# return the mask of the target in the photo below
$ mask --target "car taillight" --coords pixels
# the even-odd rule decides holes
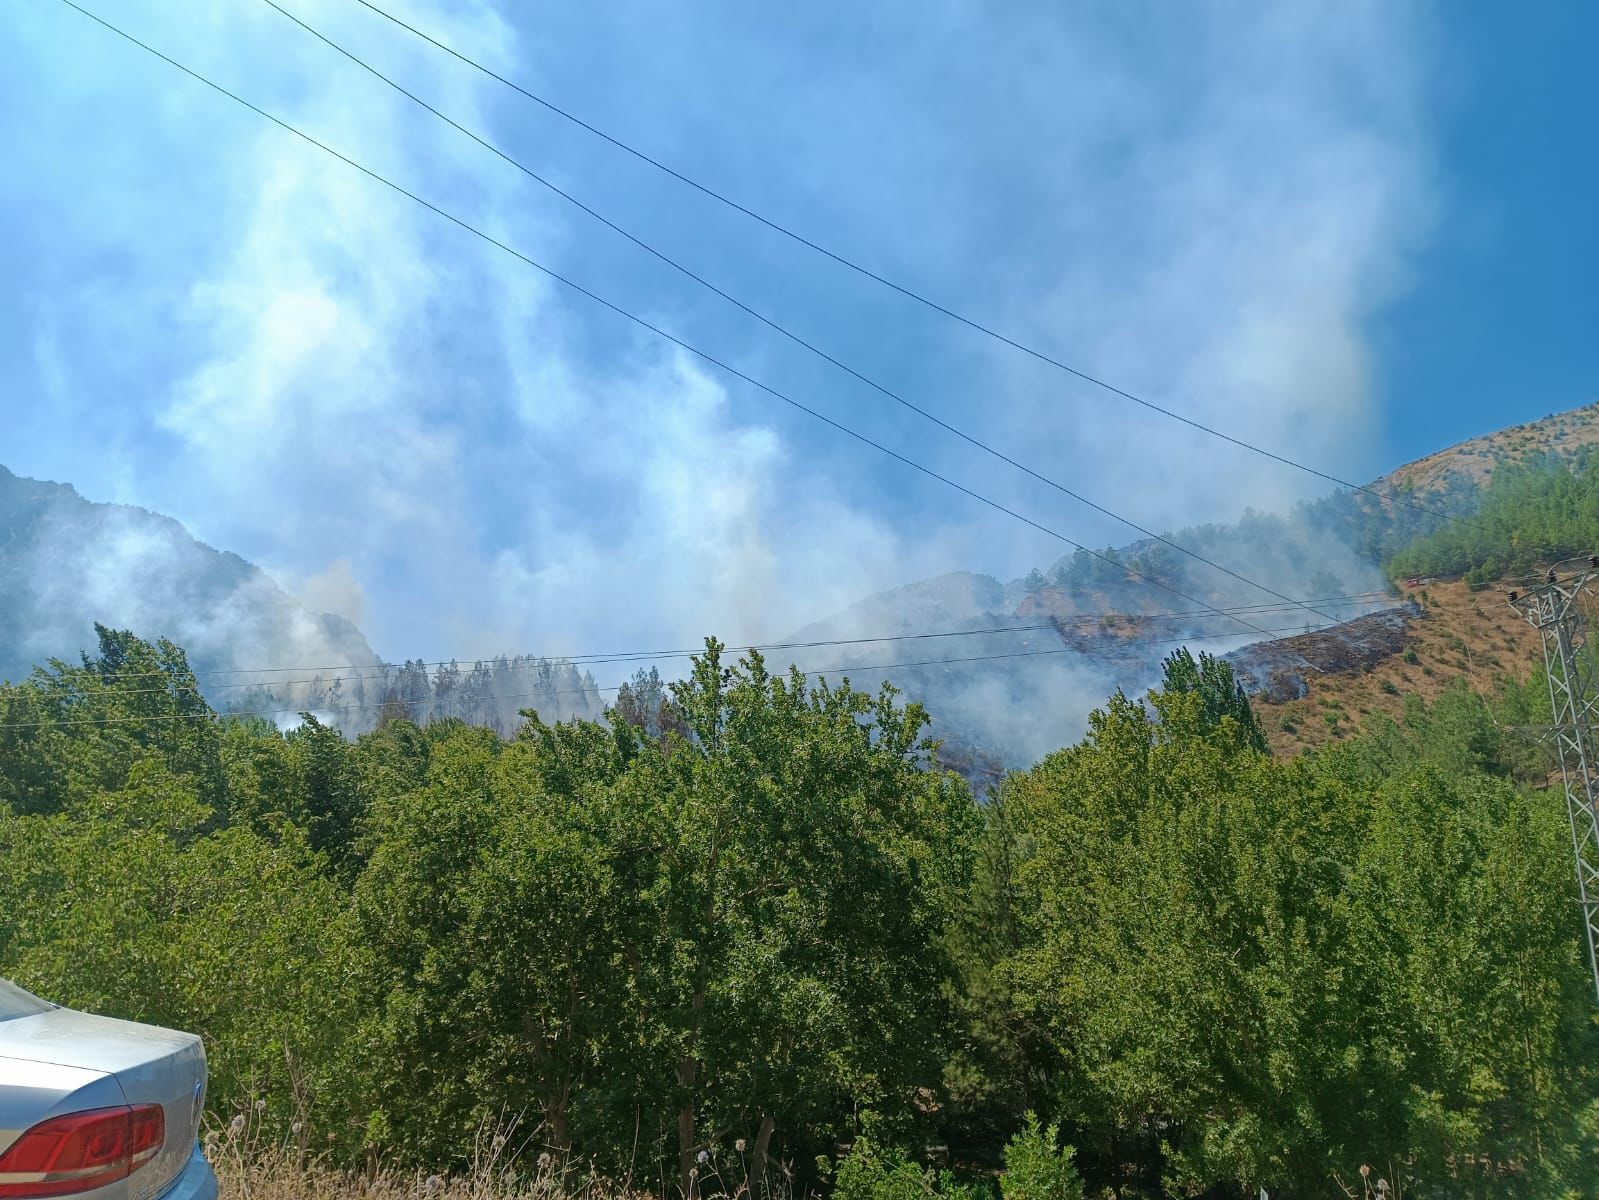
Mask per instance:
[[[157,1155],[165,1141],[165,1117],[161,1105],[150,1104],[97,1109],[50,1118],[26,1131],[0,1157],[0,1200],[62,1196],[96,1188],[124,1178]]]

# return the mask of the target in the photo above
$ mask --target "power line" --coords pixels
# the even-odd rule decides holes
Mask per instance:
[[[461,667],[458,659],[427,663],[419,661],[371,669],[368,673],[338,674],[331,681],[320,675],[309,678],[263,680],[258,678],[235,683],[210,684],[205,691],[213,694],[222,689],[261,690],[270,696],[273,689],[313,685],[394,683],[405,669]],[[1088,634],[1086,629],[1066,630],[1059,621],[1041,625],[1005,627],[986,630],[912,634],[876,638],[846,639],[779,645],[723,646],[723,652],[736,654],[786,649],[803,649],[1031,631],[1052,631],[1063,637]],[[704,653],[703,648],[696,650],[634,652],[578,661],[529,655],[523,657],[529,661],[558,668],[657,662],[662,659],[691,658]],[[106,687],[91,694],[102,697],[117,697],[172,694],[171,685],[139,688]],[[1102,652],[1128,645],[1159,644],[1132,639],[1117,639],[1102,647],[1072,646],[1068,649],[1112,666]],[[115,681],[168,676],[168,672],[117,673]],[[471,673],[498,660],[478,660],[470,663]],[[1185,634],[1203,638],[1239,636],[1234,633]],[[1354,602],[1359,605],[1388,604],[1386,599]],[[200,694],[198,681],[191,690]],[[518,668],[511,666],[505,673],[517,672]]]
[[[842,665],[803,672],[808,676],[844,675],[847,679],[850,672],[883,671],[1083,653],[1072,646],[1043,650],[865,665]],[[0,730],[91,725],[131,724],[194,719],[198,713],[150,714],[105,718],[72,718],[26,722],[0,723]],[[618,691],[627,684],[591,688],[544,690],[490,697],[493,701],[574,695],[588,696],[596,692]],[[1198,640],[1239,637],[1238,633],[1213,633],[1156,639],[1128,640],[1121,645],[1176,645]],[[214,718],[263,717],[305,712],[304,706],[262,710],[211,712]],[[408,702],[392,697],[378,702],[336,706],[336,712],[365,711]],[[1262,631],[1268,633],[1297,632],[1297,625]],[[87,693],[91,697],[104,693]]]
[[[773,331],[917,415],[994,458],[1152,540],[1169,547],[1266,594],[1315,613],[1313,609],[1170,538],[1150,530],[1031,467],[938,416],[848,364],[713,283],[674,258],[645,241],[433,105],[282,6],[275,0],[263,2],[318,40],[435,117],[653,257],[708,290]]]
[[[1162,406],[1045,353],[945,305],[908,286],[892,280],[701,183],[522,86],[368,0],[356,0],[364,7],[558,116],[728,208],[858,274],[960,324],[1091,385],[1216,438],[1337,485],[1367,494],[1384,502],[1405,507],[1463,525],[1474,526],[1472,522],[1441,509],[1355,483],[1263,447]]]
[[[1221,615],[1221,611],[1197,597],[1145,575],[922,464],[829,417],[553,270],[490,234],[335,149],[162,52],[70,0],[61,3],[192,78],[356,170],[630,322],[820,422],[985,505],[1112,566],[1130,576]],[[1240,617],[1231,616],[1234,621],[1265,637],[1269,632]]]
[[[249,679],[235,683],[212,683],[209,689],[279,687],[329,682],[322,673],[337,672],[336,681],[387,681],[408,668],[438,669],[452,667],[476,670],[481,667],[517,669],[517,660],[563,666],[582,667],[694,657],[704,652],[700,649],[629,650],[568,655],[531,653],[475,659],[407,660],[395,663],[229,668],[188,671],[196,679],[236,675],[264,676],[274,674],[316,672],[314,677],[297,679]],[[1206,610],[1146,613],[1108,612],[1076,613],[1035,624],[994,626],[965,630],[927,631],[865,637],[746,644],[722,647],[728,653],[785,651],[1043,631],[1065,634],[1069,625],[1085,626],[1111,621],[1134,625],[1158,621],[1185,620],[1222,613],[1267,616],[1286,611],[1288,604],[1263,604]],[[1394,599],[1382,590],[1313,599],[1305,603],[1355,607],[1390,603]],[[152,678],[171,678],[172,671],[115,672],[117,681]],[[121,690],[120,695],[167,693],[169,688],[153,688],[140,691]]]
[[[733,654],[821,648],[1049,630],[1063,637],[1088,634],[1087,624],[1113,620],[1137,623],[1205,615],[1198,613],[1167,613],[1136,616],[1125,614],[1083,614],[1035,625],[991,627],[986,629],[916,633],[865,638],[725,646],[721,650]],[[406,669],[463,667],[459,659],[424,661],[418,660],[375,667],[336,668],[256,668],[257,673],[289,671],[354,671],[329,680],[320,674],[310,678],[265,680],[256,678],[234,683],[213,683],[204,690],[213,694],[220,689],[273,689],[315,684],[394,683]],[[534,655],[521,655],[523,661],[556,667],[577,667],[654,662],[662,659],[691,658],[703,653],[703,648],[692,650],[633,651],[568,658]],[[141,688],[110,687],[91,693],[99,698],[172,694],[171,685]],[[1343,603],[1355,607],[1390,604],[1392,598],[1380,593],[1370,593],[1371,598],[1337,597],[1315,601],[1319,603]],[[485,666],[492,666],[496,675],[520,670],[509,659],[468,660],[471,674]],[[169,671],[115,673],[115,681],[172,677]],[[1092,646],[1067,647],[1109,666],[1113,665]],[[1262,616],[1284,611],[1287,605],[1257,606],[1246,611]],[[1126,645],[1159,644],[1119,638],[1107,650]],[[1190,634],[1194,637],[1228,637],[1236,634]],[[1076,622],[1079,628],[1067,629],[1067,622]],[[199,694],[198,682],[191,689]],[[202,673],[190,671],[198,679]]]

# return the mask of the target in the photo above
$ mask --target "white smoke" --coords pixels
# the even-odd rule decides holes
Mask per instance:
[[[17,425],[17,469],[58,461],[89,495],[134,497],[271,569],[291,590],[363,624],[388,658],[694,645],[708,631],[739,641],[774,637],[892,583],[964,567],[1015,576],[1067,549],[720,378],[384,188],[61,10],[13,17],[24,67],[11,85],[40,95],[5,191],[29,222],[16,230],[19,261],[60,261],[64,282],[29,317],[39,355],[16,382],[53,399]],[[412,0],[399,14],[849,254],[1169,406],[1357,476],[1373,466],[1368,326],[1429,226],[1425,11],[1375,4],[1167,9],[1153,22],[1129,8],[993,10],[964,4],[799,9],[750,26],[695,9],[517,9],[483,0]],[[290,7],[450,111],[850,361],[1059,478],[1160,530],[1301,496],[1302,481],[994,346],[773,240],[595,146],[361,9],[331,0],[297,0]],[[431,200],[963,482],[1096,546],[1133,536],[917,425],[644,260],[260,5],[210,7],[198,16],[147,0],[107,4],[112,18]],[[52,70],[70,29],[83,70]],[[116,433],[86,446],[79,431],[98,416]],[[1081,710],[1071,681],[1050,710]]]
[[[193,662],[212,673],[271,666],[364,668],[378,661],[357,631],[293,603],[268,576],[231,555],[218,555],[195,543],[176,522],[136,509],[57,498],[37,513],[18,511],[30,527],[30,535],[7,550],[6,571],[24,584],[21,609],[10,614],[18,631],[13,652],[21,659],[12,669],[95,648],[94,623],[132,631],[148,639],[164,637],[185,648]],[[221,682],[223,677],[209,674],[206,684]],[[227,698],[225,686],[218,694],[219,702]]]

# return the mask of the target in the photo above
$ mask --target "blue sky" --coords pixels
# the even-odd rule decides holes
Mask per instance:
[[[1592,5],[1560,6],[1536,15],[1511,5],[1452,5],[1437,51],[1438,103],[1431,129],[1444,217],[1414,258],[1414,283],[1373,326],[1389,448],[1400,460],[1484,430],[1599,400],[1599,368],[1594,355],[1594,278],[1599,259],[1599,162],[1583,148],[1593,144],[1592,115],[1599,110],[1599,79],[1592,70],[1589,49],[1599,42],[1599,9]]]
[[[1147,4],[816,3],[777,11],[728,2],[515,5],[484,0],[392,0],[393,10],[655,155],[849,256],[1143,395],[1346,477],[1362,479],[1464,436],[1596,399],[1590,317],[1599,175],[1585,147],[1598,86],[1582,61],[1596,18],[1573,7],[1540,28],[1479,6]],[[644,335],[138,52],[53,0],[0,12],[0,116],[13,167],[1,179],[0,464],[174,515],[205,540],[252,558],[313,604],[352,616],[390,657],[677,644],[712,630],[736,640],[774,637],[878,588],[957,568],[1017,576],[1068,548],[913,474]],[[614,219],[867,374],[1142,524],[1162,529],[1290,503],[1318,485],[1038,366],[748,224],[415,41],[349,0],[282,2]],[[731,311],[340,59],[258,0],[173,6],[152,0],[87,0],[93,10],[561,271],[838,419],[1085,543],[1124,542],[1130,533],[1002,469]]]

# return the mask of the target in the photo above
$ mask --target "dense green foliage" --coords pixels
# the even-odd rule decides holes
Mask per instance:
[[[0,769],[0,972],[64,1002],[205,1032],[211,1039],[215,1102],[227,1109],[263,1096],[282,1122],[309,1126],[340,1157],[371,1151],[438,1163],[466,1154],[479,1125],[516,1113],[539,1123],[539,1139],[619,1176],[675,1175],[686,1188],[703,1148],[747,1133],[756,1176],[847,1133],[855,1112],[882,1111],[886,1130],[903,1134],[916,1090],[936,1088],[950,1028],[944,929],[967,891],[979,813],[959,777],[930,770],[921,711],[881,697],[769,674],[757,656],[729,669],[714,645],[670,696],[672,734],[660,739],[629,723],[527,724],[514,741],[460,722],[393,722],[353,743],[310,720],[287,734],[266,723],[213,718],[176,648],[105,631],[97,658],[0,690],[6,753]]]
[[[1169,695],[1192,696],[1196,702],[1187,712],[1199,731],[1207,733],[1219,730],[1230,720],[1233,733],[1245,746],[1260,753],[1267,751],[1266,739],[1242,686],[1234,677],[1230,665],[1203,651],[1195,658],[1186,646],[1169,654],[1163,663],[1164,691]]]
[[[1058,1125],[1041,1126],[1035,1114],[1029,1111],[1024,1116],[1023,1126],[1006,1146],[1001,1184],[1002,1200],[1083,1200],[1083,1185],[1073,1163],[1074,1149],[1058,1145]]]
[[[1404,548],[1390,559],[1389,570],[1394,577],[1464,574],[1472,584],[1486,584],[1509,574],[1529,571],[1539,564],[1599,552],[1599,470],[1592,455],[1586,452],[1570,464],[1560,460],[1537,460],[1499,467],[1470,522],[1450,524]]]
[[[309,719],[291,731],[209,712],[178,648],[103,631],[99,655],[0,689],[0,973],[59,1001],[205,1033],[221,1112],[264,1099],[265,1123],[343,1161],[462,1162],[485,1126],[519,1118],[530,1146],[652,1188],[757,1192],[784,1177],[855,1200],[992,1195],[991,1166],[1005,1200],[1071,1200],[1086,1195],[1332,1195],[1367,1163],[1416,1191],[1449,1196],[1592,1195],[1599,1066],[1562,812],[1551,795],[1519,786],[1539,773],[1502,727],[1534,717],[1536,688],[1508,689],[1498,709],[1461,690],[1311,758],[1274,761],[1225,663],[1177,654],[1148,702],[1117,695],[1093,717],[1084,740],[1011,777],[982,805],[933,762],[916,706],[768,672],[758,657],[728,667],[713,642],[683,684],[640,679],[610,723],[525,724],[513,739],[456,721],[390,723],[353,741]],[[924,1165],[933,1143],[952,1147],[954,1169]]]
[[[1005,886],[1016,930],[983,966],[1056,1062],[1035,1100],[1070,1128],[1087,1161],[1120,1184],[1193,1195],[1225,1179],[1313,1195],[1369,1162],[1465,1195],[1558,1195],[1592,1170],[1587,1128],[1599,1066],[1569,888],[1569,848],[1559,807],[1481,769],[1477,699],[1454,692],[1417,737],[1390,723],[1335,751],[1284,764],[1259,753],[1238,721],[1209,721],[1199,692],[1166,690],[1147,708],[1120,696],[1093,717],[1088,738],[1009,782],[992,805],[994,835],[1008,840]]]

